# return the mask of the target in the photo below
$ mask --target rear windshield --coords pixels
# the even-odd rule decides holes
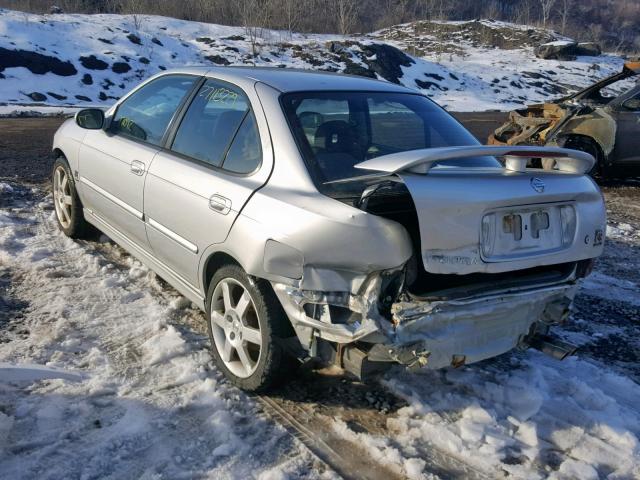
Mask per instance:
[[[479,145],[478,141],[452,117],[441,108],[423,96],[406,93],[368,92],[303,92],[282,95],[282,104],[291,128],[308,166],[317,184],[324,185],[330,181],[364,175],[371,172],[353,167],[358,163],[384,155],[417,149],[452,146],[466,146]],[[475,159],[441,162],[439,166],[458,167],[495,167],[500,165],[494,157],[479,157]]]

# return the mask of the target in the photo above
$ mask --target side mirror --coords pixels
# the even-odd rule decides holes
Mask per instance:
[[[75,116],[75,120],[78,126],[85,129],[95,130],[103,128],[105,118],[104,113],[102,110],[95,108],[89,108],[87,109],[83,109],[77,112]]]
[[[636,112],[640,111],[640,97],[636,97],[628,99],[626,101],[622,103],[623,108],[630,111],[636,111]]]

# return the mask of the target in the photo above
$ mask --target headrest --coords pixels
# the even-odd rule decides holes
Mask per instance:
[[[315,136],[314,143],[314,147],[323,149],[328,152],[347,152],[351,150],[356,143],[356,134],[353,128],[348,122],[341,120],[333,120],[324,123],[318,127]]]

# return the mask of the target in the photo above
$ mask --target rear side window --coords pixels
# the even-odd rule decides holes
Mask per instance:
[[[176,152],[218,167],[221,166],[235,136],[246,117],[251,117],[249,100],[240,90],[213,80],[207,80],[198,92],[188,109],[178,129],[171,149]]]
[[[179,75],[170,75],[156,79],[134,93],[119,106],[109,129],[114,133],[120,134],[147,142],[156,145],[160,145],[167,126],[185,96],[191,89],[197,78],[193,76]]]
[[[257,169],[261,162],[262,153],[257,125],[253,115],[250,111],[245,117],[230,147],[221,168],[235,173],[244,174],[250,173]]]

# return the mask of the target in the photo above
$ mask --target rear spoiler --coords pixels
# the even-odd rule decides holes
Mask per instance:
[[[589,172],[595,164],[593,156],[585,152],[570,149],[553,147],[511,146],[468,146],[435,148],[414,150],[386,155],[356,164],[356,168],[391,174],[402,172],[407,172],[426,174],[436,162],[451,160],[463,160],[485,156],[504,157],[506,170],[517,172],[525,172],[528,161],[534,158],[550,158],[555,160],[557,170],[569,173],[583,174]]]

